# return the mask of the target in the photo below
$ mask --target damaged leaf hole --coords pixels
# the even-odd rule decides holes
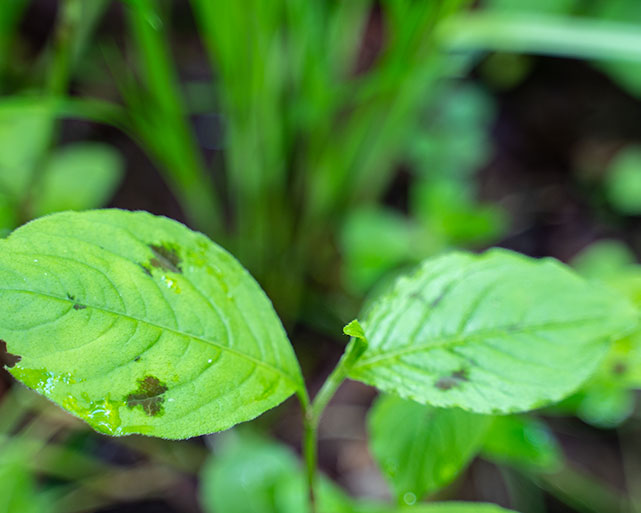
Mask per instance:
[[[22,357],[8,352],[7,344],[4,340],[0,340],[0,363],[8,368],[12,368],[19,362],[22,360]]]
[[[73,308],[74,310],[79,311],[77,310],[82,310],[87,308],[86,305],[85,305],[78,303],[74,303]],[[75,302],[76,300],[75,296],[74,296],[69,293],[67,293],[67,299],[68,299]]]
[[[464,382],[469,382],[468,372],[466,368],[462,368],[446,376],[442,377],[435,383],[435,387],[442,391],[446,391],[459,386]]]
[[[138,381],[138,389],[131,393],[126,398],[126,403],[130,410],[139,405],[148,416],[157,416],[163,414],[165,399],[163,395],[169,388],[157,378],[153,376],[146,376]]]
[[[171,245],[164,243],[166,244],[158,245],[151,244],[149,247],[155,256],[149,260],[149,266],[178,274],[182,274],[182,270],[180,266],[181,260],[178,254],[177,248]],[[148,267],[143,266],[148,271],[150,271]]]

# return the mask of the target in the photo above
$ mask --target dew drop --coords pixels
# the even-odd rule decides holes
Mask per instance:
[[[405,504],[410,505],[410,506],[415,504],[417,499],[415,494],[411,492],[406,492],[403,496],[403,500]]]
[[[208,363],[212,363],[214,361],[212,359],[208,359]]]

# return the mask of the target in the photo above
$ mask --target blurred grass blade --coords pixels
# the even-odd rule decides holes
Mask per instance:
[[[563,57],[608,60],[614,59],[639,62],[641,58],[641,30],[638,24],[616,22],[592,19],[580,19],[571,17],[513,14],[485,13],[454,16],[445,22],[439,29],[440,40],[444,46],[452,50],[485,50],[518,53],[533,53]]]
[[[139,57],[140,72],[143,78],[145,93],[144,112],[136,105],[129,105],[141,138],[161,162],[165,177],[173,187],[183,208],[195,227],[207,233],[220,235],[222,227],[220,202],[213,184],[206,171],[203,159],[187,121],[179,89],[177,76],[171,62],[170,51],[165,36],[162,19],[155,4],[148,0],[128,1],[128,13],[131,31]]]

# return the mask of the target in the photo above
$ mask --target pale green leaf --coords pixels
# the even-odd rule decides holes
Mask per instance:
[[[560,468],[563,456],[556,440],[545,423],[532,417],[511,415],[495,417],[483,443],[483,457],[501,464],[507,464],[523,468],[546,472],[554,472]]]
[[[84,210],[104,206],[112,196],[122,177],[123,171],[123,162],[116,150],[106,145],[95,143],[76,143],[60,150],[52,156],[48,166],[44,171],[35,189],[32,210],[34,217],[66,210]]]
[[[550,14],[502,11],[492,12],[476,10],[474,12],[451,17],[440,25],[438,33],[442,44],[448,49],[458,51],[498,51],[518,53],[529,53],[571,58],[617,60],[636,63],[641,62],[641,36],[638,25],[628,19],[622,22]]]
[[[294,453],[286,447],[251,434],[226,433],[223,440],[217,440],[216,451],[208,460],[201,475],[200,501],[207,513],[309,513],[307,482],[301,465]],[[325,479],[321,479],[317,491],[318,508],[320,513],[351,513],[350,502],[339,489]]]
[[[351,377],[400,396],[436,406],[461,408],[482,413],[512,412],[530,410],[561,399],[576,390],[595,370],[607,351],[611,340],[634,327],[637,313],[626,299],[610,293],[604,287],[589,283],[553,259],[536,260],[505,250],[495,249],[480,255],[455,253],[425,261],[413,275],[399,279],[392,290],[379,299],[362,323],[369,345],[362,357],[349,372]]]
[[[370,447],[385,477],[390,481],[397,497],[411,504],[425,495],[433,493],[450,483],[457,477],[479,450],[492,417],[468,412],[458,409],[444,409],[431,407],[393,396],[383,396],[377,400],[368,417]]]
[[[112,435],[137,433],[168,438],[185,438],[225,429],[239,422],[249,420],[278,404],[303,387],[297,360],[271,304],[254,280],[231,255],[205,237],[172,220],[142,212],[105,210],[54,214],[26,224],[0,243],[0,338],[6,341],[8,352],[22,359],[9,371],[21,381],[89,423],[95,430]]]
[[[26,195],[33,180],[38,162],[46,148],[49,141],[53,121],[52,107],[45,102],[35,102],[28,99],[17,99],[13,98],[0,102],[0,192],[17,199],[22,198]]]

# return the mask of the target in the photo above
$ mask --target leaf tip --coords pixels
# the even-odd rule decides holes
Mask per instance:
[[[346,335],[363,340],[366,340],[366,336],[364,331],[358,320],[354,318],[354,320],[347,324],[343,329],[343,333]]]

